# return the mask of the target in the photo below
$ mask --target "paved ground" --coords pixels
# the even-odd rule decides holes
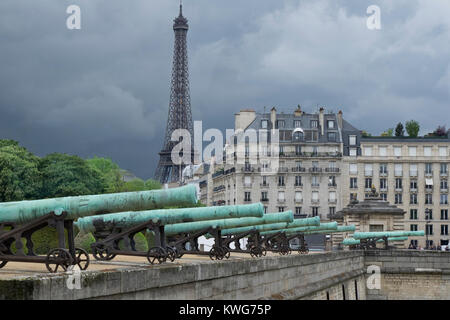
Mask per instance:
[[[40,263],[7,262],[9,263],[0,270],[0,280],[19,279],[19,278],[42,275],[47,276],[51,275],[46,268],[45,264]],[[111,261],[97,261],[94,257],[90,256],[90,264],[87,270],[93,271],[110,270],[124,268],[149,267],[149,268],[153,267],[145,257],[121,256],[117,256]],[[188,263],[207,261],[211,261],[208,255],[184,255],[181,259],[177,259],[173,262],[166,262],[165,265],[178,265]],[[231,253],[229,260],[252,259],[249,254],[237,253]],[[267,252],[267,256],[279,256],[278,253]],[[298,254],[297,252],[293,251],[292,254]]]

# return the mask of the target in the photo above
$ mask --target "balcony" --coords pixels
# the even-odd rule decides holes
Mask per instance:
[[[448,172],[440,172],[440,177],[442,177],[443,178],[448,176]]]
[[[224,174],[224,171],[222,170],[220,171],[218,171],[213,174],[212,173],[212,177],[213,179],[220,176]]]
[[[433,175],[433,173],[431,172],[425,172],[425,177],[432,177]]]
[[[289,172],[289,168],[285,167],[279,167],[278,170],[279,173],[285,173]]]
[[[401,187],[396,187],[395,190],[395,192],[402,192],[403,190],[403,188]]]
[[[254,172],[254,167],[248,166],[250,167],[243,167],[241,168],[241,172]]]
[[[337,184],[335,183],[329,183],[328,186],[331,187],[337,187]]]
[[[316,204],[320,202],[320,200],[318,199],[313,199],[312,198],[311,203]]]
[[[413,188],[415,187],[411,188],[410,187],[410,192],[412,192],[416,193],[418,191],[417,188]]]
[[[265,167],[261,167],[256,171],[266,173],[274,173],[274,170],[271,168]]]
[[[309,172],[314,173],[320,173],[322,172],[322,168],[316,167],[311,167],[313,168],[309,168]]]
[[[372,177],[373,175],[373,170],[368,170],[364,172],[366,177]]]
[[[320,184],[316,183],[311,183],[311,187],[316,188],[320,187]]]
[[[267,202],[270,200],[267,198],[261,198],[260,201],[263,202]]]
[[[286,201],[286,199],[277,199],[278,203],[285,203]]]
[[[285,188],[286,187],[284,183],[276,185],[280,188]]]
[[[440,191],[442,193],[448,193],[448,188],[442,188],[441,186]]]
[[[432,188],[428,187],[425,187],[425,192],[428,193],[432,193],[433,192],[433,188],[431,187]]]
[[[294,200],[296,204],[297,203],[303,203],[303,199],[294,198],[296,199]]]
[[[218,192],[225,191],[226,187],[225,189],[225,185],[221,185],[213,188],[213,192],[216,192],[214,193]]]
[[[284,152],[279,154],[279,157],[289,158],[290,157],[295,157],[314,158],[337,158],[342,157],[342,153],[338,152]]]
[[[332,167],[328,167],[330,168],[325,168],[325,172],[330,173],[339,173],[340,171],[340,169],[338,168]]]
[[[302,167],[292,167],[291,170],[293,172],[305,172],[306,170],[306,168]]]
[[[248,199],[244,199],[244,202],[252,202],[251,198],[246,198]]]
[[[328,199],[328,202],[333,204],[337,203],[337,199]]]
[[[388,188],[386,187],[382,187],[384,188],[380,187],[380,192],[387,192],[388,190]]]
[[[303,187],[303,184],[301,183],[296,183],[295,182],[294,187]]]
[[[252,186],[252,183],[245,183],[243,184],[244,188],[252,188],[253,184]]]
[[[269,183],[260,183],[260,187],[268,188],[269,187]]]
[[[386,171],[380,171],[379,174],[380,177],[384,177],[388,176],[388,172]]]
[[[402,177],[403,176],[403,172],[401,171],[395,171],[394,174],[396,177]]]

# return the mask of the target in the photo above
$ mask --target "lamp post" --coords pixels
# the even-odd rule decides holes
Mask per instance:
[[[429,233],[429,228],[428,228],[430,221],[429,222],[430,218],[429,216],[430,210],[429,208],[426,208],[425,210],[426,226],[426,233],[425,231],[426,235],[426,249],[428,249],[429,245],[428,235]]]

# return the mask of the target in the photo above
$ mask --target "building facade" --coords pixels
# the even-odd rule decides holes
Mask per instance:
[[[441,137],[421,137],[417,138],[397,137],[361,137],[359,142],[361,150],[360,154],[343,157],[342,170],[343,180],[341,197],[344,203],[349,203],[351,199],[363,200],[370,191],[372,184],[379,192],[381,197],[389,202],[406,211],[405,218],[405,230],[425,230],[426,237],[412,238],[412,243],[416,246],[426,247],[428,238],[429,245],[448,245],[448,212],[449,208],[448,199],[448,169],[450,140],[447,136]]]

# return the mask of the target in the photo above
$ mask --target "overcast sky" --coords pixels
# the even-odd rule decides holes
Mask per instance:
[[[421,123],[421,134],[431,131],[438,125],[450,125],[450,0],[236,0],[185,0],[183,12],[189,20],[188,47],[192,107],[194,120],[203,120],[203,128],[234,128],[234,113],[247,107],[263,112],[264,107],[277,106],[280,111],[291,112],[299,103],[306,112],[315,112],[318,105],[334,111],[342,109],[346,119],[358,128],[377,134],[401,121],[416,119]],[[85,158],[96,155],[110,157],[122,167],[143,178],[153,177],[162,144],[168,109],[173,43],[172,21],[178,14],[178,0],[0,0],[0,138],[14,139],[40,156],[53,152],[75,154]],[[66,25],[66,9],[71,3],[81,7],[81,30],[67,30]],[[368,6],[374,4],[381,8],[381,30],[369,30],[366,25]]]

